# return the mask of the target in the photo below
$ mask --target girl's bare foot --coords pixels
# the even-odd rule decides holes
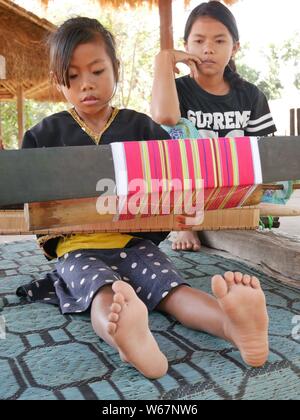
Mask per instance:
[[[245,362],[252,367],[259,367],[265,364],[267,360],[269,352],[268,333],[269,318],[267,312],[265,296],[261,288],[259,280],[255,277],[238,273],[227,272],[224,277],[217,275],[212,279],[212,289],[224,314],[224,332],[226,337],[238,347]]]
[[[123,281],[117,281],[111,286],[115,294],[109,316],[108,331],[114,342],[118,350],[122,360],[131,364],[145,376],[152,379],[160,378],[165,375],[168,369],[168,363],[166,358],[159,348],[158,345],[149,329],[148,322],[148,311],[144,303],[139,299],[131,286]]]
[[[194,231],[179,231],[181,232],[177,232],[177,236],[175,240],[172,243],[172,249],[176,251],[190,251],[199,252],[201,248],[201,244],[198,235],[198,233]]]

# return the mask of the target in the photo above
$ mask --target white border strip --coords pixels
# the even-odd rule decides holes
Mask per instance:
[[[114,167],[116,182],[116,194],[119,196],[128,196],[128,177],[127,166],[125,156],[125,152],[123,143],[119,142],[109,144],[111,145]]]
[[[261,161],[260,155],[258,141],[260,140],[256,137],[250,137],[252,152],[254,166],[255,180],[255,184],[258,185],[262,184],[263,182],[262,170]]]

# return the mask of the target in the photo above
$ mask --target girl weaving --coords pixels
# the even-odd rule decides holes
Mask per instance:
[[[92,325],[97,335],[118,351],[122,360],[132,365],[148,378],[159,378],[167,372],[168,366],[167,358],[161,351],[148,326],[148,311],[156,310],[171,315],[187,327],[208,332],[231,342],[238,347],[245,361],[252,366],[261,366],[268,358],[268,318],[264,295],[256,278],[238,273],[226,273],[224,277],[216,276],[212,280],[215,298],[188,286],[172,264],[157,246],[168,234],[100,234],[74,235],[55,237],[40,237],[39,241],[48,257],[58,259],[55,270],[44,279],[19,289],[18,294],[24,293],[33,300],[39,300],[60,305],[61,313],[80,313],[90,309]],[[85,18],[77,18],[66,21],[52,37],[50,45],[51,71],[58,88],[73,106],[71,110],[52,115],[25,133],[23,148],[88,145],[105,144],[117,141],[132,140],[166,139],[169,135],[147,116],[128,110],[119,110],[111,106],[118,78],[118,64],[113,36],[96,20]]]
[[[242,79],[237,73],[234,58],[239,49],[239,34],[235,18],[227,7],[217,0],[198,5],[191,13],[186,24],[184,36],[185,51],[166,50],[159,53],[156,58],[152,103],[152,116],[154,120],[165,127],[170,132],[172,138],[185,137],[207,138],[222,137],[265,136],[277,131],[265,96],[257,87]],[[189,250],[198,251],[201,246],[196,232],[179,232],[173,244],[173,250]],[[174,72],[179,73],[176,65],[181,62],[188,65],[190,69],[190,75],[174,80]]]

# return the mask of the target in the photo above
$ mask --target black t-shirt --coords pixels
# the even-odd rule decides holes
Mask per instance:
[[[78,146],[95,145],[93,140],[81,127],[68,111],[64,111],[45,118],[38,124],[25,133],[23,141],[22,148],[51,147]],[[133,110],[124,109],[119,111],[112,123],[103,134],[101,138],[100,145],[109,144],[115,142],[150,140],[165,140],[170,138],[169,134],[158,125],[150,119],[147,115],[133,111]],[[136,232],[129,235],[151,240],[157,245],[166,238],[169,232],[151,232],[147,233],[141,232]],[[52,241],[48,244],[47,250],[47,254],[52,255],[58,241]],[[49,248],[51,242],[51,247]]]
[[[199,132],[199,138],[226,137],[263,136],[276,132],[276,128],[265,95],[254,85],[244,80],[242,87],[236,88],[231,88],[229,94],[221,96],[214,95],[205,91],[198,85],[194,79],[189,76],[185,76],[175,80],[180,104],[181,116],[190,120],[195,126]]]

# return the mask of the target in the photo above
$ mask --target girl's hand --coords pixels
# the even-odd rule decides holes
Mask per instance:
[[[199,72],[199,68],[201,64],[201,60],[196,56],[183,51],[177,50],[165,50],[160,53],[161,54],[168,54],[172,60],[174,73],[178,74],[181,72],[180,71],[176,65],[180,63],[186,64],[190,69],[192,78],[197,79]]]

